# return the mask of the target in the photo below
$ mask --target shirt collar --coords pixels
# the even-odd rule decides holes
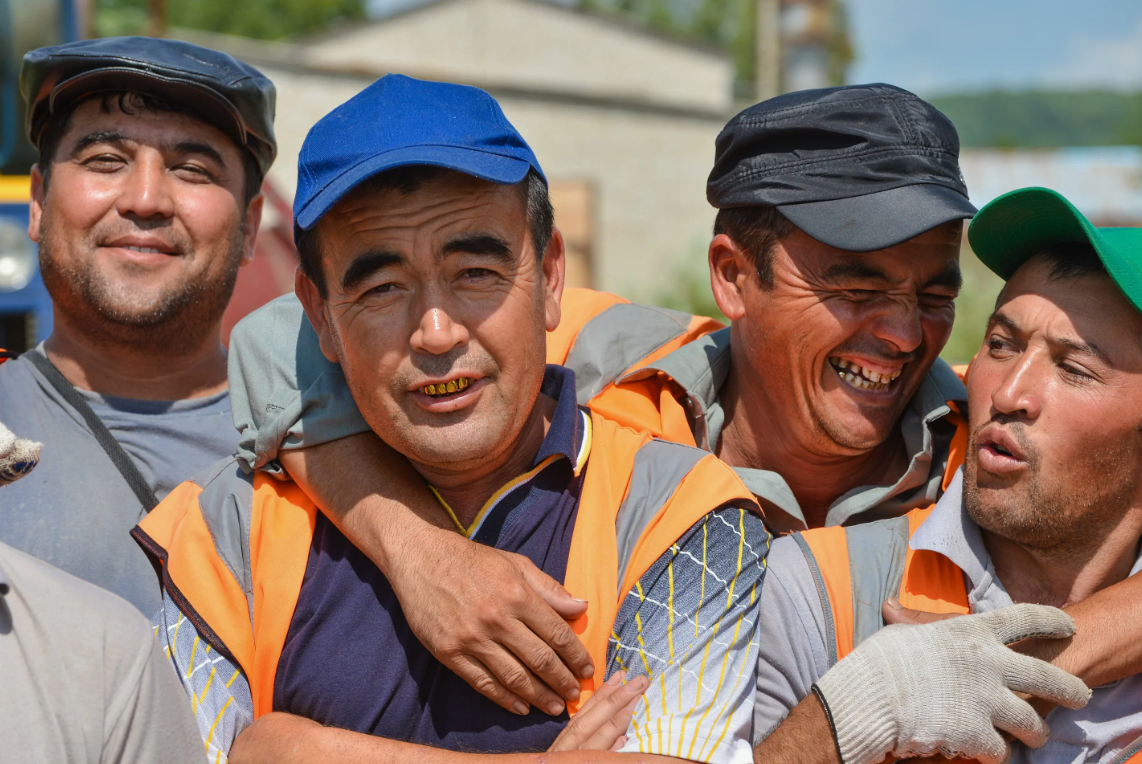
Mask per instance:
[[[556,400],[556,407],[545,437],[528,470],[504,484],[485,503],[470,526],[466,528],[461,524],[451,508],[434,487],[428,486],[461,533],[471,538],[501,500],[511,491],[535,477],[552,464],[564,459],[570,463],[573,475],[577,477],[587,462],[591,447],[592,433],[590,418],[577,404],[574,372],[562,366],[547,365],[540,392]]]
[[[828,512],[826,525],[840,525],[862,515],[886,516],[899,514],[921,504],[929,504],[936,499],[942,483],[952,429],[944,428],[937,434],[935,424],[952,413],[951,403],[966,411],[966,389],[956,373],[942,360],[937,359],[903,414],[900,425],[909,457],[909,466],[901,477],[890,486],[861,486],[837,499]],[[728,376],[731,362],[730,331],[727,327],[690,342],[654,363],[623,376],[616,384],[643,379],[657,373],[666,374],[680,389],[697,445],[712,452],[724,423],[724,413],[718,395]],[[734,467],[735,471],[766,509],[768,523],[778,532],[802,530],[807,527],[802,510],[787,483],[778,473],[768,470]]]
[[[960,468],[946,491],[937,502],[931,513],[911,537],[909,544],[912,549],[931,551],[943,555],[963,572],[969,589],[968,598],[972,612],[986,612],[1014,604],[995,573],[991,559],[986,549],[980,527],[969,517],[963,501],[963,469]],[[1142,556],[1140,556],[1131,570],[1132,576],[1142,568]]]

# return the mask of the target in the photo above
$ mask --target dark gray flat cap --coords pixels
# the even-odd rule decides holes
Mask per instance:
[[[189,112],[220,129],[253,155],[264,175],[277,153],[273,127],[276,91],[271,81],[254,68],[227,54],[179,41],[142,37],[119,37],[78,41],[34,50],[24,56],[19,88],[28,105],[26,129],[30,142],[38,149],[43,133],[54,116],[66,113],[68,108],[82,98],[100,93],[130,90],[150,95],[186,107]]]
[[[970,218],[975,214],[959,166],[959,140],[955,128],[941,112],[912,93],[885,83],[793,92],[763,102],[746,109],[732,119],[717,138],[715,163],[707,184],[707,200],[717,208],[773,206],[807,234],[831,246],[858,253],[890,247],[952,220]]]

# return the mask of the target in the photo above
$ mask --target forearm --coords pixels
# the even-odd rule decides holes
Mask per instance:
[[[1137,638],[1142,631],[1142,575],[1134,575],[1064,610],[1075,620],[1076,632],[1072,638],[1055,640],[1043,639],[1027,640],[1015,646],[1019,651],[1050,662],[1080,678],[1092,688],[1142,672],[1142,642]]]
[[[280,452],[279,459],[290,475],[335,525],[385,573],[389,576],[394,555],[406,553],[415,546],[409,540],[422,534],[431,537],[454,530],[419,476],[402,456],[390,448],[373,433],[364,433],[323,444],[315,448]]]
[[[753,754],[755,764],[842,764],[829,721],[823,705],[815,693],[811,693],[790,712],[783,723],[755,748]]]
[[[641,754],[622,754],[598,751],[575,751],[559,753],[469,754],[390,740],[365,734],[327,727],[305,718],[281,713],[271,713],[260,718],[238,737],[228,756],[232,764],[308,764],[312,762],[330,762],[336,764],[404,764],[413,760],[419,764],[627,764],[682,761],[677,759]],[[804,764],[826,764],[822,762],[807,762]]]

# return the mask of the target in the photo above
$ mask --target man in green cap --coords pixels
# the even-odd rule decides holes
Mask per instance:
[[[934,508],[861,526],[813,530],[774,542],[761,599],[761,654],[755,712],[756,734],[774,729],[797,703],[814,691],[823,699],[847,696],[825,672],[848,653],[865,666],[854,678],[871,691],[880,682],[895,681],[901,704],[913,698],[918,726],[955,727],[956,709],[933,707],[929,689],[945,679],[925,671],[924,650],[890,640],[860,643],[882,625],[881,602],[942,613],[985,613],[1019,602],[1069,607],[1142,570],[1142,228],[1096,228],[1062,196],[1044,188],[1029,188],[1006,194],[981,210],[969,229],[969,242],[982,261],[1007,281],[967,378],[969,429],[965,464]],[[1095,692],[1083,709],[1056,708],[1046,716],[1046,728],[1014,745],[1011,760],[1046,764],[1126,758],[1142,741],[1142,677],[1083,676]],[[871,705],[863,710],[830,708],[842,760],[871,760],[891,749],[891,731],[876,720],[901,715]],[[1002,758],[1006,744],[995,734],[996,761]],[[884,728],[884,741],[867,732]],[[963,643],[943,649],[970,649]]]

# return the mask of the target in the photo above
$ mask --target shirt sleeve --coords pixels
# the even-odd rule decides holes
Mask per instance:
[[[228,761],[228,752],[239,734],[254,722],[252,696],[247,679],[237,665],[211,647],[169,597],[164,592],[163,607],[155,618],[155,632],[164,654],[175,670],[176,676],[190,703],[208,762],[217,764]],[[159,761],[161,757],[138,759]]]
[[[754,709],[753,744],[757,744],[777,728],[795,706],[810,693],[812,685],[830,668],[825,639],[824,611],[805,557],[793,538],[787,537],[774,542],[769,556],[766,583],[760,597],[759,655]]]
[[[321,351],[318,338],[296,296],[289,294],[272,301],[240,321],[232,331],[228,354],[229,391],[234,423],[239,432],[238,458],[246,469],[278,470],[276,459],[279,450],[313,446],[371,430],[354,402],[339,364],[328,361]]]
[[[203,748],[195,729],[189,706],[144,617],[124,602],[123,607],[130,610],[127,616],[108,621],[104,638],[105,659],[103,744],[100,759],[106,762],[128,762],[161,761],[176,764],[202,764]]]
[[[758,606],[771,538],[760,518],[745,509],[732,507],[712,512],[694,526],[644,574],[623,601],[608,648],[607,676],[624,669],[630,677],[647,675],[651,682],[631,721],[625,751],[661,754],[702,762],[752,762],[751,731],[757,662]]]

